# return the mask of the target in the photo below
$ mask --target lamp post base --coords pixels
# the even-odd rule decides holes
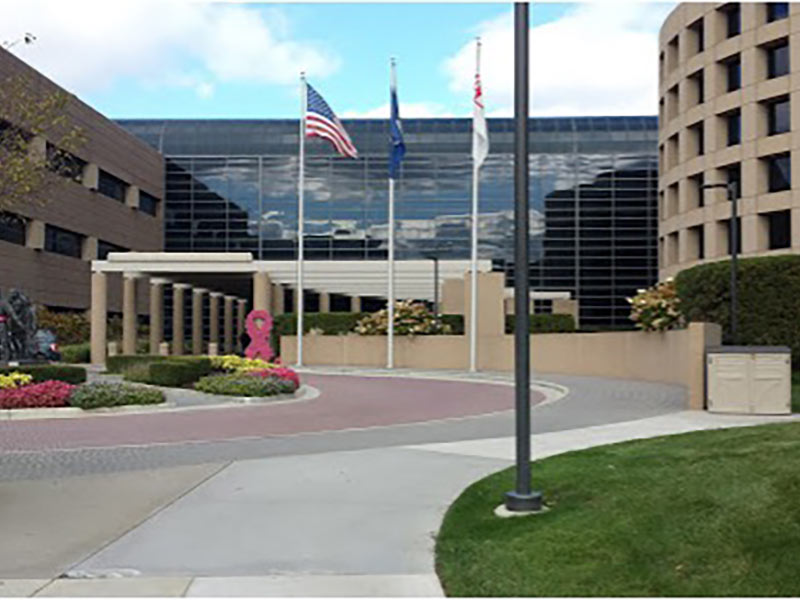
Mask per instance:
[[[543,507],[542,500],[542,494],[536,491],[526,494],[522,494],[512,491],[505,494],[505,505],[506,509],[512,512],[536,512],[541,511]]]

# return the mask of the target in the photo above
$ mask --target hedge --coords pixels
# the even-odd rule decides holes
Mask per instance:
[[[164,403],[165,397],[162,391],[123,384],[91,383],[79,387],[74,390],[68,401],[71,406],[87,409],[103,407],[138,404],[136,405]]]
[[[60,381],[72,384],[79,384],[85,382],[87,377],[85,368],[77,366],[51,365],[23,365],[15,367],[6,367],[0,368],[0,373],[5,374],[13,372],[17,372],[30,374],[33,378],[33,383],[38,383],[48,381]]]
[[[198,356],[187,356],[185,357],[170,357],[149,361],[130,362],[123,371],[125,380],[168,387],[181,387],[194,382],[213,371],[211,358]]]
[[[135,364],[145,364],[160,361],[167,360],[168,357],[157,355],[117,355],[106,358],[106,370],[110,373],[121,373],[127,368]]]
[[[794,366],[800,366],[800,273],[800,256],[794,255],[739,259],[737,270],[738,314],[738,345],[784,345],[791,347]],[[689,321],[713,322],[722,326],[724,343],[733,343],[730,333],[730,260],[725,260],[693,267],[680,272],[675,279],[678,295],[681,301],[681,307]]]
[[[569,314],[532,314],[530,317],[530,324],[529,331],[532,333],[566,333],[575,331],[575,322],[573,316]],[[506,333],[513,333],[515,330],[515,315],[507,315],[505,319],[505,329]]]
[[[204,377],[195,384],[195,389],[207,393],[223,395],[259,397],[293,393],[296,389],[294,383],[288,380],[282,380],[276,377],[265,377],[243,374],[229,374],[225,375],[215,375]]]
[[[60,349],[61,358],[62,362],[76,364],[90,362],[90,343],[83,343],[79,344],[61,346]]]

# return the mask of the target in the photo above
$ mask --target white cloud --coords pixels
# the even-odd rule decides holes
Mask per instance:
[[[232,82],[244,81],[288,85],[296,84],[301,69],[316,77],[328,76],[338,68],[339,60],[333,52],[315,43],[292,39],[289,22],[277,8],[260,10],[255,7],[176,0],[2,0],[2,16],[0,20],[0,41],[17,39],[25,32],[31,31],[39,39],[31,46],[18,45],[13,49],[19,57],[75,93],[87,93],[110,86],[114,80],[135,78],[146,83],[184,85],[187,77],[197,79],[192,86],[201,97],[213,93],[213,81]],[[203,73],[198,81],[197,70]]]
[[[559,116],[657,114],[657,76],[658,30],[674,4],[614,3],[580,4],[561,18],[532,28],[530,32],[530,113],[537,116]],[[513,57],[514,51],[513,18],[510,12],[476,27],[476,33],[482,37],[481,73],[487,114],[491,116],[509,116],[513,114]],[[444,62],[443,69],[449,79],[450,90],[468,99],[473,83],[475,63],[475,45],[470,41]]]
[[[440,104],[431,102],[414,102],[408,103],[401,100],[399,104],[401,118],[421,118],[444,117],[452,117],[456,116],[444,106]],[[390,113],[389,103],[387,102],[381,106],[363,111],[349,110],[342,113],[341,118],[389,119]]]

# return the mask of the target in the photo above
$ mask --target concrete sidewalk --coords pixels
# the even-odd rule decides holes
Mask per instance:
[[[434,537],[446,509],[468,484],[511,463],[514,453],[513,437],[486,439],[234,462],[148,519],[71,568],[72,579],[5,580],[0,587],[0,595],[118,596],[441,596],[433,561]],[[690,431],[792,421],[797,417],[746,417],[686,411],[643,419],[537,434],[531,439],[535,458],[573,450],[622,441]]]

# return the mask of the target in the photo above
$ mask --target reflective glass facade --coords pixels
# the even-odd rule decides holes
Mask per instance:
[[[630,326],[626,297],[657,279],[657,117],[585,117],[530,119],[531,277],[532,289],[572,291],[580,301],[582,328]],[[248,251],[266,260],[293,260],[296,254],[298,146],[298,120],[120,120],[120,124],[166,156],[165,247],[167,251]],[[307,259],[386,259],[388,185],[387,180],[388,123],[384,120],[355,120],[343,122],[360,153],[358,161],[334,156],[330,144],[318,139],[307,140],[305,250]],[[471,196],[471,119],[403,119],[407,152],[396,189],[397,259],[421,258],[435,255],[441,258],[469,258],[469,216]],[[491,153],[481,171],[480,206],[480,255],[513,277],[513,119],[489,119]]]

